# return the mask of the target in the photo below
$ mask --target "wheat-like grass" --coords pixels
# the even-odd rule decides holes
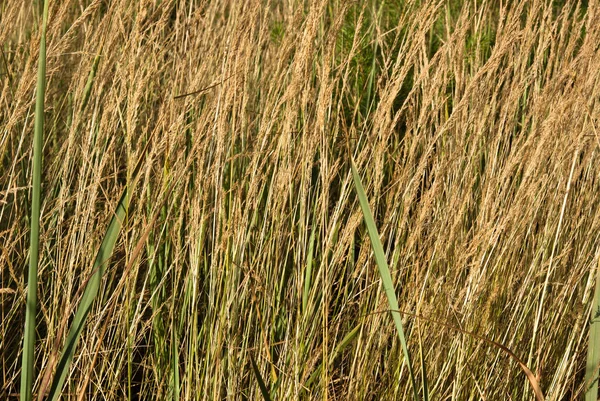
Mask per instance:
[[[594,387],[594,288],[600,238],[600,204],[598,197],[600,62],[597,1],[511,1],[346,2],[337,0],[213,1],[68,0],[48,3],[45,114],[41,183],[35,355],[30,385],[39,400],[51,387],[67,338],[78,338],[54,393],[60,399],[237,399],[262,399],[257,370],[272,399],[406,399],[427,396],[430,400],[529,399],[535,382],[548,400],[580,399]],[[27,193],[33,190],[35,95],[39,56],[38,2],[0,1],[0,366],[0,399],[14,399],[19,392],[28,281],[25,276],[32,219]],[[412,385],[397,327],[390,322],[390,309],[353,181],[350,153],[359,172],[393,284],[417,386]],[[125,220],[101,275],[95,262],[125,188],[132,193]],[[82,295],[92,276],[99,291],[80,313]]]

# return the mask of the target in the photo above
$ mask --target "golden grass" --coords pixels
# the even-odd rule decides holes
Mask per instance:
[[[356,160],[394,282],[408,347],[414,356],[423,347],[423,358],[412,358],[416,378],[425,362],[430,400],[532,399],[533,394],[518,364],[474,334],[505,346],[535,373],[547,400],[581,399],[586,390],[585,369],[600,242],[599,159],[600,89],[599,2],[483,1],[407,2],[404,6],[335,0],[293,1],[50,1],[47,37],[46,112],[42,192],[34,396],[63,347],[71,321],[109,221],[138,160],[144,159],[116,248],[82,332],[63,391],[63,399],[262,399],[256,372],[275,399],[409,399],[412,389],[388,306],[353,183],[350,160]],[[41,14],[37,3],[6,0],[0,4],[0,307],[1,398],[16,399],[20,377],[29,235],[33,117]]]

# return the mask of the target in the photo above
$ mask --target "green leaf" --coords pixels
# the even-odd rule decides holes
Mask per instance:
[[[39,248],[40,207],[41,199],[41,174],[44,122],[44,104],[46,80],[46,31],[48,16],[48,0],[45,0],[43,12],[39,52],[34,131],[33,148],[33,164],[31,216],[30,227],[30,245],[25,325],[24,333],[20,393],[20,401],[31,401],[34,375],[34,356],[36,336],[36,319]]]
[[[250,353],[250,358],[253,370],[254,373],[260,389],[262,395],[265,401],[270,401],[270,396],[267,388],[254,359],[252,355]]]
[[[314,252],[315,234],[317,230],[316,223],[316,207],[313,211],[313,216],[311,230],[311,234],[309,240],[309,248],[307,256],[307,264],[305,272],[304,287],[302,297],[302,309],[304,315],[307,311],[308,301],[311,289],[312,269],[313,260]]]
[[[125,218],[128,212],[130,197],[130,190],[134,185],[135,180],[140,170],[151,141],[149,139],[144,148],[131,176],[132,181],[129,186],[125,187],[119,202],[110,222],[101,244],[93,265],[92,274],[85,284],[86,287],[77,310],[57,367],[48,398],[48,400],[57,401],[69,371],[70,365],[72,361],[76,347],[86,319],[99,290],[102,277],[114,249]]]
[[[94,300],[98,293],[102,277],[109,259],[113,252],[129,206],[129,189],[125,188],[105,235],[103,241],[97,254],[93,268],[93,272],[88,281],[68,335],[54,378],[50,391],[48,399],[54,401],[58,400],[64,382],[68,374],[73,355],[81,333],[83,329],[86,318],[90,311]]]
[[[351,166],[355,187],[368,231],[377,265],[382,279],[383,285],[388,301],[392,317],[398,332],[406,364],[413,390],[414,400],[418,399],[417,388],[406,341],[400,314],[398,313],[399,307],[392,279],[386,259],[382,244],[380,240],[376,225],[359,175],[353,161],[351,161]]]
[[[590,325],[590,329],[587,360],[586,364],[585,385],[586,386],[585,401],[597,401],[598,395],[598,385],[600,362],[600,276],[599,278],[600,269],[597,269],[596,278],[596,282],[594,298],[592,308],[592,319]]]
[[[331,355],[329,359],[328,366],[331,366],[336,359],[343,351],[354,339],[358,334],[361,327],[360,323],[352,329],[340,342],[336,347]],[[308,387],[320,376],[322,369],[322,362],[313,372],[309,378],[306,382],[305,386]]]

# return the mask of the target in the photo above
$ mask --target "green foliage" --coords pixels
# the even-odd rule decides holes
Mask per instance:
[[[259,369],[252,355],[250,355],[250,359],[252,367],[252,369],[264,400],[266,401],[270,401],[271,399],[266,385],[262,377]]]
[[[598,395],[598,381],[600,365],[600,276],[599,278],[600,269],[596,269],[596,282],[594,296],[592,306],[592,314],[590,323],[588,345],[588,350],[585,374],[585,401],[597,401]]]
[[[70,329],[63,349],[62,354],[57,366],[55,376],[49,394],[49,399],[55,401],[59,399],[62,388],[69,371],[73,356],[87,317],[91,309],[95,299],[99,291],[103,275],[116,244],[121,229],[124,223],[129,205],[130,195],[129,189],[125,188],[117,207],[108,227],[102,243],[99,249],[94,263],[91,277],[85,283],[85,289],[82,296]]]
[[[30,231],[30,242],[27,297],[26,302],[26,312],[23,345],[20,396],[21,401],[31,401],[35,372],[34,368],[35,357],[38,272],[40,225],[41,182],[42,152],[44,129],[44,104],[46,84],[46,34],[48,18],[48,0],[44,0],[43,5],[43,11],[39,52],[36,93],[35,124],[33,142],[33,165]]]
[[[0,353],[4,379],[1,400],[19,392],[19,378],[42,399],[53,380],[53,399],[157,399],[187,401],[202,396],[212,399],[439,399],[528,399],[532,387],[538,399],[594,398],[598,364],[595,346],[597,297],[590,296],[600,217],[598,197],[598,85],[590,71],[600,70],[595,53],[600,34],[584,2],[355,1],[77,2],[50,3],[45,106],[36,105],[36,121],[45,112],[44,138],[37,136],[30,152],[31,132],[37,129],[32,110],[39,37],[43,2],[6,1],[0,7],[0,250]],[[24,280],[20,267],[33,262],[35,213],[39,213],[39,270]],[[140,168],[132,169],[140,149],[152,143]],[[573,160],[571,194],[564,196],[569,160]],[[37,176],[41,152],[44,156],[44,175]],[[24,319],[29,334],[20,351]],[[43,199],[37,211],[26,198]],[[26,291],[29,295],[26,319],[22,313]],[[350,151],[363,176],[348,162]],[[360,180],[370,184],[360,195]],[[593,308],[591,323],[583,314]],[[44,366],[43,379],[33,371]]]
[[[397,329],[404,356],[404,360],[408,371],[413,390],[414,399],[418,401],[418,392],[407,344],[400,314],[398,301],[395,292],[395,288],[379,236],[361,180],[353,161],[351,161],[352,174],[355,187],[368,231],[376,261],[382,279],[382,283],[389,305],[390,312]]]

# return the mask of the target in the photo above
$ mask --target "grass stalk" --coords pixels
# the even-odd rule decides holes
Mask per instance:
[[[262,395],[264,400],[267,401],[271,401],[270,395],[266,385],[263,379],[259,369],[252,355],[250,355],[250,359],[253,371],[254,374],[260,389]]]
[[[44,4],[39,51],[34,130],[33,147],[33,174],[30,231],[30,245],[25,326],[23,344],[20,397],[21,401],[31,401],[33,393],[35,351],[36,333],[37,285],[38,277],[39,245],[41,191],[41,175],[44,127],[44,104],[46,80],[46,32],[48,16],[48,0],[44,0]]]
[[[596,280],[594,296],[592,308],[592,317],[590,325],[590,329],[587,359],[586,363],[585,380],[586,389],[585,396],[585,401],[597,401],[598,395],[598,382],[600,363],[600,279],[599,275],[600,271],[600,261],[598,261],[599,266],[596,270]]]
[[[86,286],[82,296],[63,349],[50,390],[48,399],[52,401],[57,401],[60,396],[61,390],[67,377],[77,344],[85,323],[85,321],[92,307],[94,301],[99,291],[102,278],[107,265],[115,247],[120,232],[128,212],[130,199],[130,193],[133,181],[124,190],[104,236],[93,265],[92,274],[84,285]],[[150,141],[146,145],[132,175],[132,180],[134,181],[140,169]]]
[[[387,297],[391,312],[392,317],[397,329],[404,357],[412,387],[414,399],[418,401],[418,392],[407,344],[400,314],[394,311],[399,310],[399,306],[395,291],[393,282],[384,251],[370,207],[360,177],[353,161],[351,161],[351,166],[353,178],[360,205],[368,231],[376,261],[382,280],[385,293]]]

